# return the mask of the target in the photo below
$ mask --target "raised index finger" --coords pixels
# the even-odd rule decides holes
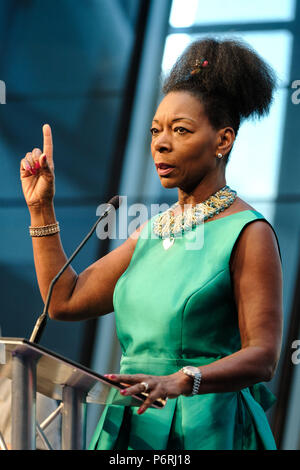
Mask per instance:
[[[47,158],[48,164],[53,165],[53,148],[52,135],[51,128],[49,124],[45,124],[43,127],[43,153],[46,154]]]

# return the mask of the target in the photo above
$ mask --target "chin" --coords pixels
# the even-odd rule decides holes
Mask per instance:
[[[178,187],[178,185],[174,179],[163,177],[159,179],[161,180],[160,181],[162,186],[167,189],[176,188]]]

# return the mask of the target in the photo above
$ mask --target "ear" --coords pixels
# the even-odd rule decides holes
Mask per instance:
[[[232,147],[236,137],[233,128],[229,127],[225,127],[227,128],[220,129],[218,132],[218,144],[216,150],[216,154],[220,153],[224,156],[228,154],[230,151]]]

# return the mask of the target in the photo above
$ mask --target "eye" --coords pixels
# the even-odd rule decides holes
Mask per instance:
[[[187,128],[181,127],[177,127],[173,129],[175,130],[174,131],[181,135],[183,135],[188,132],[191,132],[186,129]]]
[[[150,131],[152,135],[156,135],[158,133],[158,129],[153,127],[153,128],[150,129]]]

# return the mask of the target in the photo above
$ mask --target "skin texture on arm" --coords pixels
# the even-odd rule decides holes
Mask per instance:
[[[116,283],[120,277],[128,267],[136,245],[140,232],[144,228],[145,222],[121,245],[91,265],[77,276],[73,289],[69,296],[56,310],[50,317],[57,320],[72,321],[84,320],[107,314],[113,311],[113,294]]]
[[[93,318],[113,312],[113,293],[116,282],[127,268],[132,257],[139,234],[144,225],[142,225],[121,245],[91,265],[78,275],[70,265],[53,288],[53,294],[49,307],[49,315],[52,320],[77,321]],[[61,243],[59,233],[51,236],[33,238],[33,247],[35,267],[42,297],[45,302],[51,280],[67,260]],[[49,212],[45,210],[44,213],[51,213],[49,208]]]

